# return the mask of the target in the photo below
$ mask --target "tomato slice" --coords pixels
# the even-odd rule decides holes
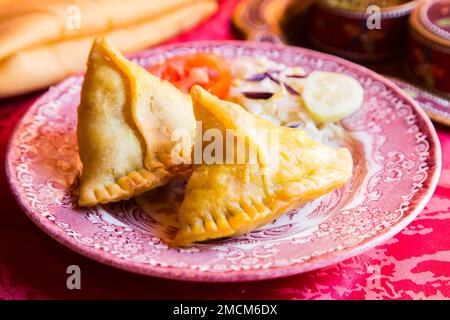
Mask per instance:
[[[183,91],[188,93],[192,86],[197,84],[220,98],[224,98],[228,93],[231,81],[231,72],[228,63],[222,58],[213,54],[203,53],[198,54],[188,55],[171,58],[149,68],[149,71],[162,79],[170,81],[178,88]]]

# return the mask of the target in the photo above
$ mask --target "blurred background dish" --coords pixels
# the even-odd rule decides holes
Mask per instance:
[[[427,88],[442,94],[450,99],[450,0],[435,0],[431,1],[424,1],[420,5],[411,15],[409,20],[410,24],[410,46],[408,52],[408,70],[414,80]]]
[[[312,8],[308,22],[308,38],[313,45],[321,50],[355,60],[366,61],[375,61],[395,57],[405,53],[407,46],[407,21],[409,13],[414,9],[418,1],[385,0],[377,1],[320,0]],[[368,18],[377,12],[373,10],[378,10],[380,20],[378,26],[375,20]]]
[[[398,78],[392,77],[387,77],[403,90],[410,96],[417,101],[422,108],[433,121],[448,125],[450,126],[450,102],[443,97],[432,93],[427,90],[408,82]]]
[[[311,47],[357,61],[374,61],[388,59],[405,53],[407,46],[407,22],[409,13],[417,6],[418,1],[391,0],[369,1],[319,0],[242,0],[235,11],[233,21],[236,27],[249,39],[254,39],[254,34],[261,31],[274,34],[281,39],[297,45]],[[375,26],[367,22],[373,11],[366,9],[372,5],[376,5],[379,10],[380,24]]]

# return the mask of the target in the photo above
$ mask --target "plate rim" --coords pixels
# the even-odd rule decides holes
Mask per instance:
[[[406,91],[400,86],[404,86],[406,88],[411,89],[419,93],[428,98],[432,98],[444,100],[448,100],[450,105],[450,101],[444,96],[434,92],[422,87],[417,84],[407,80],[395,76],[387,75],[383,75],[388,79],[398,86],[404,91]],[[434,106],[427,109],[422,108],[418,102],[420,108],[428,115],[431,120],[436,122],[442,125],[450,126],[450,108],[448,112],[444,111],[445,115],[441,115],[442,111],[436,109]]]
[[[270,267],[266,269],[257,269],[233,271],[229,271],[222,273],[210,273],[198,270],[185,268],[169,268],[132,262],[109,255],[99,254],[99,251],[87,246],[78,243],[70,237],[53,227],[47,219],[28,207],[20,197],[17,186],[13,184],[11,156],[13,143],[24,120],[33,110],[40,100],[51,90],[62,85],[71,78],[78,76],[83,73],[73,75],[51,87],[36,99],[22,116],[15,126],[10,136],[5,154],[5,166],[6,176],[10,190],[20,207],[35,224],[53,239],[77,253],[96,261],[119,269],[143,275],[167,279],[197,282],[242,282],[271,279],[290,276],[329,266],[360,254],[392,237],[403,229],[416,218],[431,198],[438,183],[442,166],[442,153],[439,139],[431,120],[415,100],[409,96],[399,87],[389,79],[365,67],[336,56],[301,47],[295,47],[281,44],[263,43],[254,43],[246,41],[232,40],[201,40],[156,46],[127,56],[132,59],[156,50],[168,51],[184,47],[190,48],[194,47],[233,46],[251,47],[264,50],[276,49],[281,51],[285,48],[319,58],[330,60],[347,67],[360,69],[369,76],[384,84],[407,101],[414,109],[430,134],[430,159],[434,160],[434,165],[429,175],[429,182],[425,192],[410,214],[391,226],[383,230],[375,236],[364,240],[354,246],[349,247],[316,260],[305,261],[286,266]]]

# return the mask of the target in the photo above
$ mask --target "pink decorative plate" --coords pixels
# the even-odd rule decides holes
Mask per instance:
[[[148,66],[166,57],[208,50],[228,58],[239,56],[262,56],[289,65],[300,65],[308,71],[317,69],[346,73],[358,80],[365,89],[365,103],[360,110],[342,122],[352,138],[350,143],[355,161],[354,178],[343,187],[335,191],[286,214],[276,221],[256,231],[242,236],[199,244],[187,249],[170,248],[160,239],[173,234],[174,230],[163,219],[172,217],[174,209],[164,205],[164,201],[176,198],[179,194],[150,193],[142,198],[89,209],[76,207],[76,200],[68,191],[77,171],[78,159],[76,139],[76,112],[82,80],[82,76],[73,76],[51,89],[35,102],[18,125],[11,139],[7,156],[6,167],[12,191],[28,216],[48,234],[63,244],[84,255],[101,262],[126,270],[152,276],[195,281],[241,281],[272,278],[290,275],[330,265],[361,252],[389,238],[402,229],[417,216],[433,193],[439,176],[441,161],[440,146],[434,129],[428,118],[415,102],[390,81],[362,67],[332,56],[304,49],[266,44],[255,44],[243,42],[200,42],[166,46],[141,53],[134,58],[137,63]],[[148,196],[161,200],[160,206],[148,206]]]

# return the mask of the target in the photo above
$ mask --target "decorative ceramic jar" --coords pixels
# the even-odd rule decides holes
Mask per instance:
[[[408,35],[408,15],[417,5],[419,1],[403,1],[399,0],[369,1],[329,0],[321,0],[316,3],[312,10],[308,25],[308,37],[310,42],[319,49],[354,60],[365,61],[375,61],[398,56],[406,52]]]
[[[421,2],[419,6],[412,13],[410,19],[410,40],[408,60],[408,69],[414,80],[427,88],[439,92],[450,98],[450,0],[430,0]]]

